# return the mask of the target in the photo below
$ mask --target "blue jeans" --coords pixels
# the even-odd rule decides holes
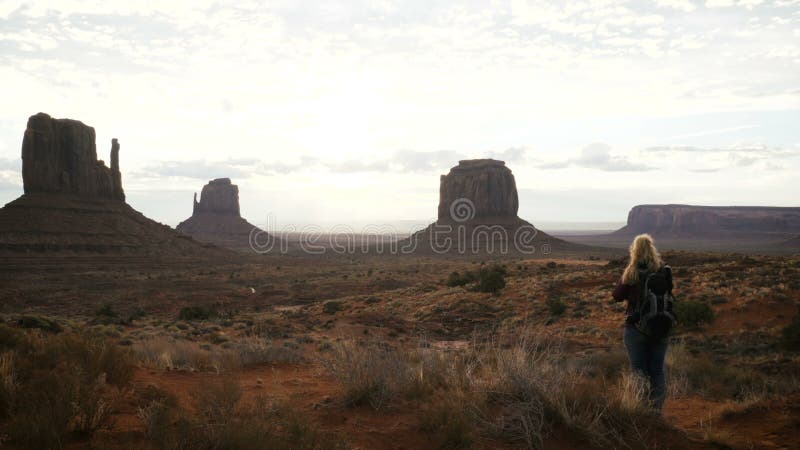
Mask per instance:
[[[664,366],[664,362],[668,344],[666,339],[660,340],[652,340],[634,328],[626,326],[624,329],[623,340],[627,350],[632,371],[645,377],[650,382],[650,389],[648,399],[651,407],[660,413],[663,407],[666,392]]]

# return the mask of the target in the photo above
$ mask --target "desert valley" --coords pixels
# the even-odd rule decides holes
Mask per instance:
[[[125,153],[125,138],[111,142],[110,168],[97,159],[95,129],[76,120],[54,119],[42,112],[29,118],[22,142],[23,195],[0,209],[0,448],[170,449],[663,448],[797,448],[800,444],[800,251],[800,208],[633,205],[625,227],[610,234],[552,236],[519,215],[519,196],[511,167],[496,159],[452,161],[453,168],[441,178],[437,221],[411,235],[284,235],[256,227],[240,214],[237,181],[222,173],[205,185],[193,204],[193,214],[174,229],[146,217],[126,203],[120,169]],[[641,402],[642,382],[631,374],[621,341],[624,306],[610,298],[626,264],[628,243],[639,233],[651,233],[674,272],[678,322],[667,353],[667,397],[662,417],[653,413]]]

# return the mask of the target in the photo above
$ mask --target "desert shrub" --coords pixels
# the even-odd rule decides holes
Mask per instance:
[[[612,378],[622,373],[629,365],[629,360],[627,352],[622,348],[616,347],[610,351],[594,353],[588,359],[587,364],[589,373],[593,375],[598,374],[608,378]]]
[[[546,304],[550,313],[555,316],[563,314],[566,310],[567,306],[559,296],[555,295],[549,295],[546,300]]]
[[[136,320],[140,319],[146,316],[147,313],[144,309],[140,307],[136,307],[128,316],[126,322],[129,324]]]
[[[470,272],[466,272],[462,274],[457,271],[453,271],[448,277],[446,281],[446,285],[450,287],[464,286],[475,281],[475,276]]]
[[[296,348],[284,345],[275,345],[270,339],[255,337],[249,337],[236,340],[231,345],[230,349],[238,358],[241,365],[248,365],[268,363],[297,363],[302,361],[303,357],[300,351]]]
[[[470,407],[469,400],[460,395],[451,395],[440,399],[421,411],[418,417],[420,430],[432,435],[437,449],[466,449],[472,447],[476,438],[473,418],[469,414]]]
[[[690,300],[683,301],[677,301],[674,305],[674,311],[677,317],[679,324],[685,327],[696,327],[704,323],[709,323],[713,321],[714,317],[713,311],[708,304],[701,302]]]
[[[59,323],[52,319],[36,315],[26,315],[21,317],[18,321],[19,326],[26,328],[43,329],[41,330],[57,333],[63,331],[63,327]]]
[[[790,324],[781,331],[781,343],[783,347],[789,350],[796,351],[800,350],[800,314],[796,314]]]
[[[716,399],[744,398],[754,392],[762,391],[765,387],[766,380],[758,372],[739,367],[704,356],[694,356],[688,351],[683,343],[678,343],[670,346],[666,359],[667,369],[667,386],[668,392],[671,396],[678,397],[690,394],[698,394]]]
[[[180,310],[179,315],[179,319],[187,321],[202,320],[207,320],[211,318],[216,316],[216,313],[211,309],[201,306],[190,306],[188,307],[184,307]]]
[[[13,356],[14,373],[13,390],[3,389],[3,393],[6,411],[11,419],[8,426],[10,440],[23,448],[60,448],[66,435],[71,432],[76,432],[89,434],[110,424],[111,413],[110,404],[104,392],[106,382],[121,386],[128,384],[132,374],[129,356],[127,352],[100,338],[67,333],[53,336],[44,334],[28,336],[24,350],[15,352]]]
[[[140,362],[146,366],[159,369],[181,369],[209,371],[220,373],[239,366],[239,361],[234,352],[230,352],[207,345],[207,349],[195,342],[183,340],[177,340],[161,336],[146,339],[136,343],[131,347]]]
[[[223,424],[232,419],[242,393],[241,387],[237,379],[228,376],[217,378],[218,379],[203,380],[198,387],[195,397],[195,405],[198,415],[207,423]]]
[[[112,303],[105,303],[95,311],[95,315],[97,316],[109,318],[115,318],[119,316],[114,309]]]
[[[264,397],[258,397],[248,405],[237,405],[239,388],[236,382],[220,381],[212,383],[217,386],[197,391],[200,413],[194,418],[185,412],[157,400],[140,409],[139,415],[146,424],[146,437],[159,448],[171,450],[193,449],[204,450],[245,450],[264,448],[279,450],[300,449],[345,449],[345,443],[334,435],[322,432],[298,414],[284,406],[270,401]]]
[[[477,290],[481,292],[492,293],[496,293],[505,287],[506,283],[505,279],[506,269],[501,266],[496,265],[494,266],[481,268],[479,272]]]
[[[323,304],[323,312],[326,314],[334,314],[337,312],[342,310],[342,305],[340,301],[328,301]]]
[[[346,340],[333,345],[329,355],[322,359],[322,364],[334,378],[341,383],[345,391],[345,401],[351,405],[357,405],[368,404],[378,411],[402,389],[407,382],[409,374],[409,368],[407,363],[398,351],[388,348],[382,348],[376,344],[360,344],[353,340]]]
[[[162,442],[166,441],[169,434],[169,428],[171,421],[172,413],[170,405],[162,400],[155,399],[137,409],[137,417],[141,420],[144,425],[146,438],[156,442]]]

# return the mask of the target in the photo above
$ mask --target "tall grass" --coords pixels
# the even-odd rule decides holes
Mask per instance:
[[[619,385],[608,386],[587,376],[573,364],[568,364],[562,338],[529,332],[510,337],[499,337],[473,342],[466,351],[442,351],[423,346],[409,351],[388,348],[375,343],[361,343],[351,340],[338,343],[322,363],[343,386],[345,403],[352,405],[366,404],[378,409],[387,407],[400,396],[425,401],[420,416],[420,429],[431,434],[445,448],[466,448],[482,438],[500,439],[531,449],[543,448],[548,437],[557,429],[566,430],[591,446],[604,447],[647,446],[656,432],[667,427],[643,402],[645,384],[633,375],[624,375]]]
[[[5,335],[15,335],[12,345],[5,341],[6,350],[0,357],[0,413],[8,419],[8,436],[12,443],[22,448],[34,448],[49,449],[62,447],[69,433],[89,434],[111,425],[111,404],[109,384],[121,387],[128,385],[132,375],[131,357],[127,352],[114,344],[98,337],[69,333],[63,333],[55,335],[36,330],[25,333],[4,331]]]

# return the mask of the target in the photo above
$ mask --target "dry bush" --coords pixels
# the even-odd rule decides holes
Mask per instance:
[[[460,392],[472,388],[474,381],[474,375],[480,363],[473,347],[466,350],[456,351],[444,351],[431,348],[427,342],[422,341],[415,351],[403,354],[408,364],[410,378],[404,393],[407,398],[424,398],[439,390]]]
[[[225,348],[210,347],[206,348],[197,342],[173,339],[168,337],[160,336],[150,338],[134,343],[132,347],[141,364],[153,368],[164,370],[177,370],[210,371],[217,373],[227,372],[245,365],[268,363],[296,363],[304,360],[298,349],[287,346],[277,346],[267,339],[254,336],[245,337],[229,342]]]
[[[229,378],[219,378],[202,383],[195,394],[197,414],[192,416],[178,408],[175,403],[163,398],[154,398],[145,406],[139,409],[139,416],[146,425],[146,437],[156,448],[168,450],[196,449],[201,450],[245,450],[265,448],[280,450],[299,449],[343,449],[347,446],[335,436],[322,432],[293,411],[264,397],[257,397],[251,404],[242,405],[240,401],[241,388],[237,381]]]
[[[195,407],[198,415],[207,423],[221,424],[225,423],[233,418],[236,407],[241,397],[242,391],[238,380],[230,376],[226,376],[221,378],[207,379],[201,382],[195,394]]]
[[[267,338],[252,336],[239,339],[231,343],[229,350],[237,356],[241,365],[249,365],[269,363],[297,363],[303,360],[302,354],[297,349],[285,345],[281,346],[276,345]]]
[[[542,448],[546,438],[565,409],[562,389],[564,376],[569,376],[563,364],[563,348],[559,340],[550,339],[543,335],[532,333],[524,333],[508,348],[496,345],[489,345],[485,350],[484,365],[485,388],[488,403],[500,407],[500,415],[494,415],[483,412],[479,415],[479,420],[489,433],[512,441],[522,443],[528,448]]]
[[[470,393],[471,402],[462,410],[469,411],[477,428],[490,435],[532,448],[542,448],[550,432],[556,428],[565,428],[588,444],[600,448],[645,447],[665,425],[642,401],[645,384],[630,375],[624,375],[618,388],[605,386],[587,377],[580,371],[567,364],[562,338],[534,332],[518,333],[509,346],[491,342],[480,346],[480,366],[473,377],[474,390]]]
[[[632,372],[625,372],[620,381],[618,400],[621,408],[631,411],[644,408],[649,391],[649,380],[640,374]]]
[[[329,354],[320,361],[328,372],[343,385],[345,392],[345,401],[351,405],[357,405],[368,404],[377,410],[382,408],[392,398],[405,388],[412,376],[410,367],[404,355],[392,348],[384,347],[374,343],[365,343],[361,344],[354,340],[344,340],[333,345]]]
[[[629,366],[629,359],[626,349],[619,347],[613,349],[605,352],[592,354],[586,362],[586,371],[591,375],[601,375],[608,379],[612,379],[623,373]]]
[[[133,351],[137,356],[141,364],[153,368],[164,370],[175,370],[210,371],[221,373],[239,367],[238,358],[233,353],[214,348],[210,349],[204,349],[196,342],[174,339],[162,336],[157,336],[146,339],[136,343],[132,347]]]
[[[422,409],[418,416],[420,430],[432,435],[437,449],[464,449],[471,448],[476,440],[474,423],[474,419],[470,413],[473,407],[474,399],[466,396],[462,393],[448,394],[429,403],[427,407]]]
[[[25,343],[17,346],[13,353],[4,353],[0,370],[8,384],[1,389],[7,415],[11,418],[8,425],[9,437],[12,442],[24,448],[60,448],[66,435],[71,432],[90,434],[99,429],[110,426],[111,410],[106,382],[119,386],[127,385],[132,375],[132,367],[129,355],[126,351],[97,337],[67,333],[56,335],[32,333],[25,336]]]
[[[666,358],[668,395],[675,397],[684,396],[688,394],[697,394],[716,399],[740,399],[754,392],[763,392],[769,390],[769,381],[760,373],[706,357],[697,357],[690,354],[683,343],[671,345]]]

